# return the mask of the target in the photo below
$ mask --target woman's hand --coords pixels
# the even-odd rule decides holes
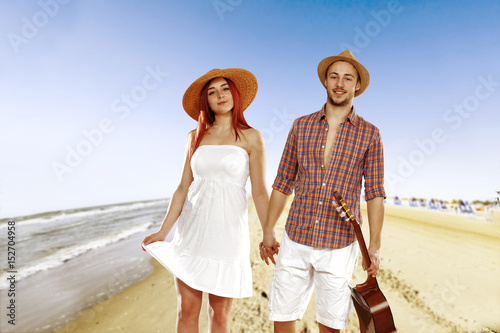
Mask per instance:
[[[147,251],[145,250],[145,246],[154,242],[160,241],[164,241],[166,237],[166,236],[159,232],[157,232],[145,237],[145,238],[141,244],[143,251]]]
[[[272,234],[264,236],[263,241],[259,244],[259,248],[261,259],[266,262],[267,265],[269,265],[269,260],[268,262],[269,258],[273,264],[276,265],[275,258],[274,260],[274,255],[279,253],[279,250],[280,244],[276,239],[273,232]]]

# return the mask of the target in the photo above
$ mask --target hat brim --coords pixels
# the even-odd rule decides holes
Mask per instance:
[[[365,67],[360,63],[352,58],[341,56],[331,56],[324,59],[319,63],[318,68],[318,75],[321,82],[326,89],[325,80],[326,76],[326,72],[331,65],[335,62],[340,61],[344,61],[349,63],[353,65],[357,70],[360,77],[361,87],[355,92],[354,96],[358,96],[364,92],[368,86],[370,82],[370,77],[369,73]]]
[[[220,77],[231,80],[236,86],[241,96],[242,112],[251,104],[255,97],[258,89],[258,85],[256,77],[252,73],[247,70],[239,68],[229,68],[227,69],[213,69],[193,82],[188,88],[184,94],[182,102],[184,109],[189,116],[197,121],[200,113],[200,106],[199,104],[200,96],[204,86],[212,79]]]

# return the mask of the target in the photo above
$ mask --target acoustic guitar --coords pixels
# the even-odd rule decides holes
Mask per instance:
[[[375,277],[368,275],[366,281],[351,289],[351,296],[358,316],[361,333],[390,333],[397,332],[394,323],[393,316],[386,298],[381,291]],[[353,224],[363,258],[369,268],[371,261],[367,249],[359,224],[346,204],[338,192],[335,191],[333,194],[339,206],[335,208],[345,220]]]

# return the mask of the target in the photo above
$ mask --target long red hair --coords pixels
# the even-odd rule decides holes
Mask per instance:
[[[209,126],[213,125],[215,118],[214,112],[210,109],[208,101],[208,90],[210,83],[213,79],[212,79],[203,87],[200,97],[200,113],[198,119],[198,124],[193,139],[192,138],[189,154],[191,160],[194,153],[199,146]],[[232,112],[232,127],[236,136],[235,143],[239,138],[239,132],[244,129],[252,128],[246,121],[243,114],[241,99],[241,95],[236,86],[230,79],[224,78],[227,82],[233,99],[234,104]]]

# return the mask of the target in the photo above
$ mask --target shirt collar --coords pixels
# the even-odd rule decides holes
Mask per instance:
[[[351,111],[346,119],[354,126],[357,127],[359,127],[359,117],[355,111],[354,106],[353,106],[351,110]],[[320,111],[317,112],[317,116],[316,119],[317,121],[321,121],[322,119],[326,118],[325,109],[326,104],[325,104]]]

